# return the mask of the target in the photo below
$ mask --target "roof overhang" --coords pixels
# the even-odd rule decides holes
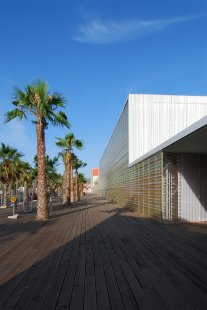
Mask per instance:
[[[130,164],[129,167],[130,167],[140,162],[150,156],[161,151],[177,153],[188,153],[203,154],[207,154],[207,116],[206,116],[201,119],[185,129],[169,139],[155,148],[149,152],[145,154]]]

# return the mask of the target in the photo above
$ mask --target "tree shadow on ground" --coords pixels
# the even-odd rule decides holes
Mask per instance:
[[[207,275],[207,250],[206,228],[192,225],[164,225],[148,218],[139,217],[110,203],[92,197],[93,204],[88,201],[85,207],[76,208],[57,218],[51,226],[44,225],[35,236],[30,235],[19,248],[8,249],[0,268],[1,272],[0,309],[91,309],[160,309],[206,309],[207,299],[206,293]],[[18,237],[20,243],[24,231]],[[32,223],[28,219],[28,226]],[[21,252],[25,248],[25,253]]]

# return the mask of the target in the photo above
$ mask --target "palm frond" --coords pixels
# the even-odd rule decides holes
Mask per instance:
[[[6,114],[5,112],[4,118],[5,116],[4,123],[7,123],[15,118],[19,118],[21,121],[23,118],[27,118],[26,114],[25,113],[25,112],[18,108],[16,108],[12,110],[7,112]]]
[[[34,104],[34,92],[33,88],[29,85],[27,85],[26,89],[25,87],[25,92],[20,89],[21,88],[16,87],[14,88],[13,97],[12,95],[13,99],[12,104],[19,107],[19,109],[25,113],[26,114],[28,113],[34,115],[36,114],[36,112]]]
[[[56,138],[58,141],[57,140],[56,145],[62,148],[66,148],[67,145],[65,140],[61,138],[56,137]]]
[[[56,92],[54,93],[50,96],[48,98],[48,104],[54,109],[58,108],[59,107],[64,108],[66,103],[66,99],[65,98],[62,94]]]
[[[39,79],[35,85],[34,84],[35,92],[39,94],[40,97],[42,102],[47,102],[47,99],[49,95],[48,92],[48,84],[44,81]]]
[[[65,142],[66,140],[68,144],[72,144],[71,143],[75,138],[75,137],[74,133],[70,132],[72,133],[69,132],[67,134],[66,132],[65,138]]]
[[[88,165],[86,164],[88,163],[86,163],[79,159],[76,155],[72,153],[73,157],[72,155],[72,163],[74,168],[78,170],[78,169],[83,168]]]
[[[61,111],[58,112],[60,113],[56,113],[53,111],[52,110],[49,116],[48,114],[48,120],[55,126],[67,126],[65,127],[70,128],[70,124],[65,113]]]
[[[83,147],[83,142],[80,140],[74,140],[73,143],[73,147],[74,145],[76,149],[77,148],[79,150],[81,150]]]
[[[87,179],[83,173],[79,173],[79,182],[82,183],[87,183]]]
[[[66,160],[66,151],[64,150],[65,151],[58,152],[58,158],[61,157],[64,164],[65,166]]]

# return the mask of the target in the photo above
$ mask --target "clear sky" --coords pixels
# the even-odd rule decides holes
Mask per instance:
[[[22,123],[15,121],[7,125],[3,125],[3,114],[11,108],[12,90],[15,85],[22,88],[27,84],[39,78],[46,80],[51,90],[63,93],[67,99],[67,105],[66,112],[72,125],[71,131],[75,133],[76,137],[83,140],[85,145],[84,150],[78,153],[79,157],[89,165],[84,171],[89,177],[91,168],[97,166],[114,127],[119,117],[128,93],[207,95],[207,0],[0,0],[0,141],[18,148],[25,154],[25,159],[31,162],[36,151],[35,128],[27,120]],[[55,145],[55,136],[62,137],[66,134],[66,129],[54,128],[50,127],[46,132],[47,148],[48,155],[53,156],[59,151]]]

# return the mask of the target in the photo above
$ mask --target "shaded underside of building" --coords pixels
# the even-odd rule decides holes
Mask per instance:
[[[191,117],[190,123],[186,123],[182,129],[179,124],[175,126],[172,115],[168,114],[172,119],[171,123],[162,124],[163,115],[159,114],[158,116],[160,128],[156,128],[158,134],[154,133],[154,128],[150,122],[153,118],[153,114],[150,119],[145,118],[145,123],[141,129],[132,128],[136,126],[136,113],[140,113],[141,110],[134,112],[134,108],[138,103],[133,102],[134,98],[132,94],[127,101],[109,142],[100,161],[100,169],[99,192],[101,196],[122,206],[127,207],[135,211],[141,216],[173,221],[207,221],[207,141],[207,97],[202,97],[202,111],[196,116],[195,108],[191,100],[191,104],[182,117]],[[167,140],[163,135],[163,140],[159,141],[157,137],[159,137],[162,130],[168,130],[167,126],[173,126],[177,129],[172,133],[168,134]],[[148,133],[145,137],[136,135],[136,130],[140,135],[140,129]],[[141,144],[136,148],[136,141],[141,141]],[[151,142],[145,141],[148,135]],[[174,96],[173,100],[177,101],[178,97]],[[144,99],[141,97],[137,97],[138,101]],[[153,96],[158,101],[161,99]],[[144,152],[139,152],[141,148]],[[133,123],[132,118],[135,119]],[[154,134],[153,138],[150,136]]]

